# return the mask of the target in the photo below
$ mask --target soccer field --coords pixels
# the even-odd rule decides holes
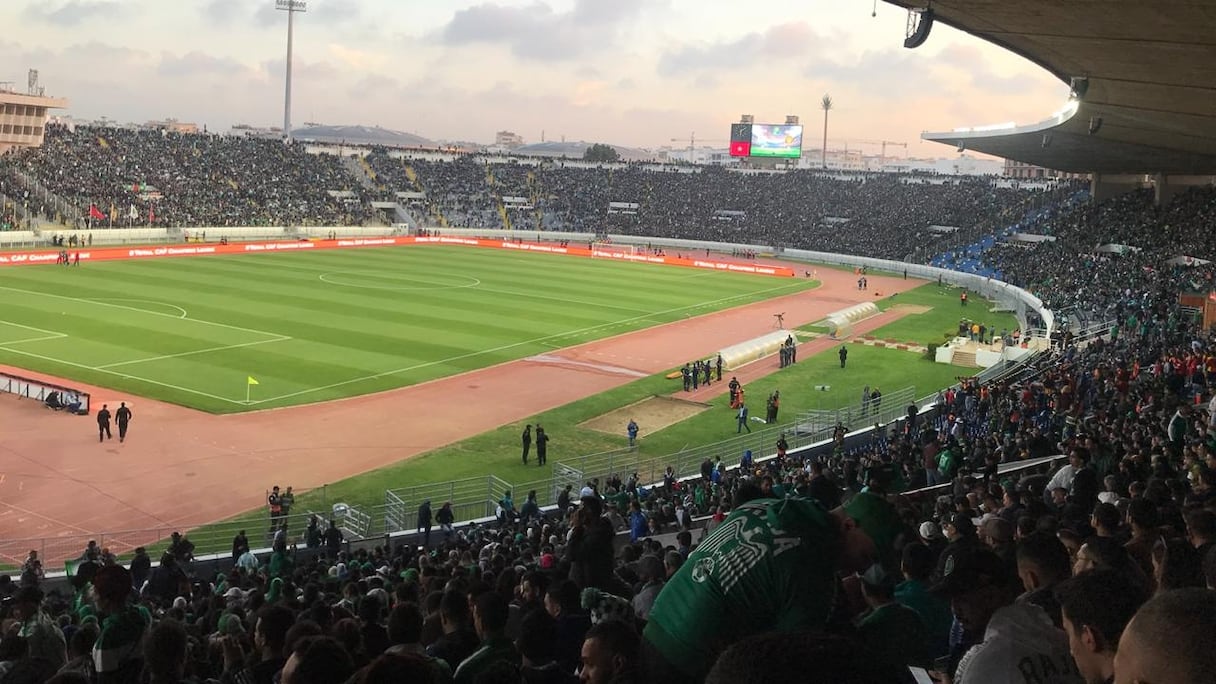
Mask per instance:
[[[413,246],[342,251],[97,262],[80,267],[30,266],[0,270],[0,362],[220,414],[323,401],[395,388],[810,288],[812,281],[548,255],[438,246]]]

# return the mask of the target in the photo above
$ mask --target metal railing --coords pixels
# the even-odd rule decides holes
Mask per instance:
[[[850,429],[869,423],[886,423],[906,415],[908,406],[916,401],[915,387],[907,387],[882,395],[878,402],[861,399],[834,409],[808,411],[800,415],[798,425],[800,431],[808,431],[813,433],[832,432],[839,423]]]
[[[419,485],[386,491],[382,517],[386,532],[414,531],[418,526],[418,509],[426,500],[431,503],[432,515],[436,514],[445,503],[451,503],[455,520],[462,521],[493,516],[497,505],[508,491],[512,492],[513,498],[518,501],[523,500],[513,485],[493,475]]]
[[[136,548],[145,547],[155,560],[167,547],[174,532],[180,532],[195,545],[194,554],[200,556],[230,552],[232,541],[239,532],[245,532],[252,548],[270,547],[274,536],[269,512],[258,510],[228,521],[195,525],[165,526],[127,530],[66,534],[46,538],[0,539],[0,566],[20,566],[30,550],[36,550],[46,566],[81,557],[90,541],[96,541],[99,548],[107,549],[121,560],[129,560]],[[287,523],[289,542],[303,545],[310,519],[315,515],[323,531],[331,519],[348,538],[369,538],[385,532],[378,522],[379,510],[365,510],[358,506],[340,503],[327,510],[307,510],[278,519],[278,524]]]
[[[90,541],[96,541],[99,548],[108,550],[121,559],[128,559],[137,547],[145,547],[155,559],[159,554],[152,551],[167,549],[172,533],[181,531],[195,546],[195,556],[230,551],[233,538],[242,530],[247,533],[251,546],[270,546],[273,537],[268,514],[260,511],[236,520],[198,527],[182,526],[164,526],[129,530],[109,531],[84,534],[61,534],[55,537],[16,539],[0,538],[0,563],[7,565],[21,565],[30,550],[36,550],[47,565],[81,557]],[[286,520],[291,539],[301,539],[310,518],[310,513],[291,514]]]

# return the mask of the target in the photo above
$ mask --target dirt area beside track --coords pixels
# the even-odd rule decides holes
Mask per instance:
[[[709,405],[673,397],[655,396],[606,413],[579,424],[580,427],[616,435],[624,435],[626,426],[631,419],[638,423],[639,431],[639,439],[698,414],[709,409]]]

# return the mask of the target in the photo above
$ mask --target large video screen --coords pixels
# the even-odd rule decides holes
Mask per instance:
[[[756,124],[752,127],[752,136],[749,153],[753,157],[790,158],[799,159],[801,155],[803,127],[799,125],[782,125]]]

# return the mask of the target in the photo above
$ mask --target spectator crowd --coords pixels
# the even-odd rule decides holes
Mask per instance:
[[[496,524],[455,528],[442,521],[439,533],[356,548],[333,536],[298,550],[284,532],[264,560],[234,539],[231,570],[203,575],[183,539],[176,539],[153,569],[146,557],[129,569],[100,551],[76,568],[68,588],[51,586],[38,568],[0,581],[0,682],[189,682],[315,684],[402,682],[508,683],[571,682],[912,682],[920,668],[954,684],[1055,682],[1179,684],[1211,680],[1216,664],[1216,336],[1177,301],[1180,290],[1212,288],[1209,264],[1165,265],[1169,255],[1211,256],[1202,232],[1213,212],[1213,191],[1199,189],[1160,209],[1136,195],[1041,214],[1041,231],[1058,239],[1027,246],[996,246],[985,254],[1011,282],[1033,288],[1050,306],[1111,322],[1107,334],[1080,343],[1065,335],[1060,346],[989,382],[967,379],[940,393],[932,410],[910,406],[905,419],[880,427],[866,443],[852,444],[841,425],[829,450],[793,452],[774,444],[778,457],[704,463],[698,476],[646,484],[624,474],[565,490],[554,510],[507,506]],[[1016,191],[978,180],[928,184],[903,176],[838,179],[812,173],[744,174],[717,169],[660,171],[646,166],[489,168],[475,160],[407,162],[369,159],[379,178],[427,193],[430,214],[494,223],[501,197],[525,197],[560,225],[737,242],[763,242],[900,258],[915,251],[931,224],[992,232],[1051,200],[1053,191]],[[144,149],[146,133],[108,133],[106,179],[91,174],[60,131],[43,155],[19,160],[44,181],[93,201],[127,170],[119,150]],[[341,170],[290,151],[269,153],[281,178],[300,173],[341,188]],[[215,164],[211,179],[243,174],[208,156],[244,143],[220,142],[195,156],[190,138],[155,142]],[[189,182],[173,187],[170,174],[147,182],[183,189],[182,212],[199,211]],[[609,201],[638,206],[635,213],[608,213]],[[1114,242],[1137,249],[1097,253],[1094,245]],[[1009,465],[1060,458],[1010,475]],[[326,211],[297,193],[300,211]]]
[[[405,157],[372,147],[360,163],[350,163],[320,146],[290,145],[263,138],[116,128],[51,126],[42,147],[6,157],[0,175],[12,185],[18,177],[31,178],[62,201],[30,207],[32,213],[50,214],[49,206],[75,206],[79,215],[43,218],[108,226],[364,225],[375,219],[371,201],[398,201],[419,226],[620,233],[799,248],[926,261],[937,252],[1008,224],[1032,208],[1051,205],[1075,189],[1065,184],[1046,191],[978,178],[801,170],[772,173],[650,163],[606,164],[442,154]],[[421,193],[425,199],[401,200],[397,193]]]
[[[160,226],[170,227],[296,225],[362,225],[372,215],[357,181],[335,154],[309,154],[304,147],[261,138],[110,128],[48,126],[44,146],[6,157],[3,162],[9,175],[19,171],[36,179],[47,189],[81,212],[78,216],[44,216],[47,220],[89,222],[91,207],[96,209],[91,222],[95,227]],[[354,193],[353,201],[330,195],[331,191]],[[49,212],[43,202],[31,210]]]

